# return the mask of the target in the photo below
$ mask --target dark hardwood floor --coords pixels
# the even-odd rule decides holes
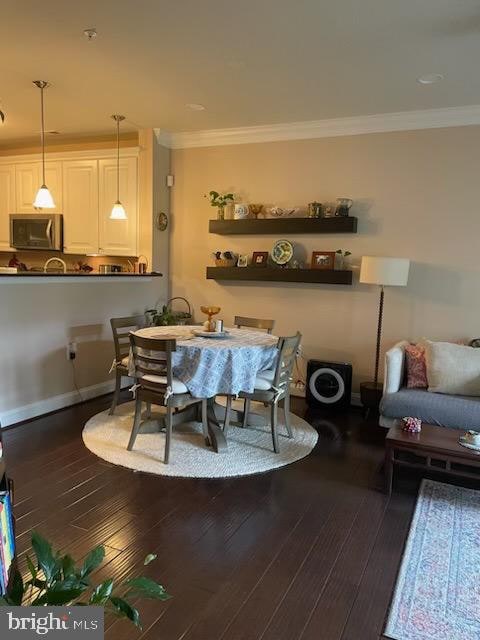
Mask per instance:
[[[107,556],[100,575],[121,579],[143,570],[163,583],[173,598],[166,603],[148,602],[140,605],[144,632],[136,632],[125,622],[106,617],[107,638],[118,640],[137,637],[147,640],[378,640],[382,632],[415,501],[415,491],[394,493],[390,500],[382,492],[383,431],[373,423],[365,423],[356,411],[307,418],[321,434],[315,451],[304,460],[271,473],[236,479],[217,480],[160,478],[119,468],[98,459],[84,447],[81,437],[82,426],[90,416],[108,407],[111,398],[103,397],[30,422],[3,432],[9,475],[14,478],[18,550],[21,558],[28,549],[32,527],[78,558],[99,542],[106,544]],[[158,553],[158,559],[145,569],[141,563],[148,552]],[[293,409],[297,414],[306,414],[304,401],[295,401]],[[175,437],[171,449],[175,456]]]

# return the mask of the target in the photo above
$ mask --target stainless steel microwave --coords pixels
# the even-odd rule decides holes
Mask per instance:
[[[18,249],[22,249],[33,250],[31,249],[63,251],[63,216],[60,214],[10,214],[10,245]]]

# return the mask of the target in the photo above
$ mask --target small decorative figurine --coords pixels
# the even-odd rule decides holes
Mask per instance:
[[[315,201],[308,204],[308,214],[310,218],[320,218],[322,215],[322,204],[318,202]]]
[[[411,433],[421,433],[422,421],[420,418],[410,417],[404,417],[402,420],[403,425],[401,430]]]

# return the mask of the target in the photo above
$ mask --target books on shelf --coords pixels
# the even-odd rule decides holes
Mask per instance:
[[[4,595],[7,589],[9,572],[11,565],[15,555],[15,546],[12,505],[9,491],[0,492],[0,594]]]

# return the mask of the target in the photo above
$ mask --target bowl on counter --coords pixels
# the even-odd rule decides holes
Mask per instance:
[[[122,265],[110,264],[102,264],[100,265],[99,266],[99,273],[104,274],[115,273],[119,273],[123,271]]]

